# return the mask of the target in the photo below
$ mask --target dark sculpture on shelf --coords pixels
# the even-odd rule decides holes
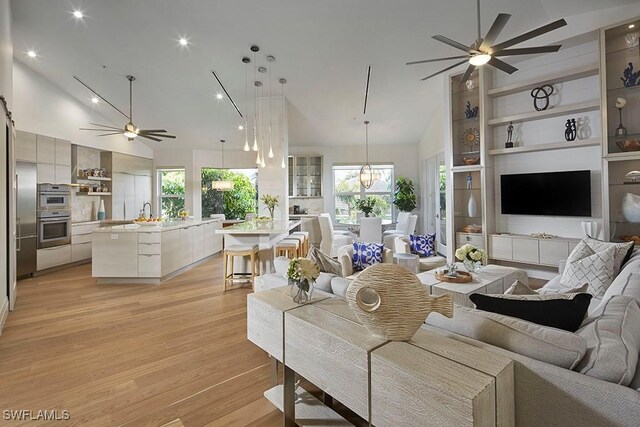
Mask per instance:
[[[514,145],[512,139],[513,132],[514,128],[512,120],[507,128],[507,140],[505,144],[505,148],[513,148]]]
[[[479,106],[475,106],[474,108],[471,108],[470,100],[469,102],[468,100],[466,104],[465,115],[467,119],[477,118],[479,113]]]
[[[624,87],[632,87],[640,84],[639,78],[640,76],[640,71],[633,72],[633,66],[632,62],[628,62],[628,67],[624,69],[623,73],[623,77],[619,78],[622,80]]]
[[[576,120],[577,119],[573,118],[572,119],[568,119],[565,125],[565,137],[566,141],[573,141],[576,139],[577,133]]]
[[[534,107],[536,111],[542,111],[546,110],[549,106],[549,97],[553,94],[554,90],[553,86],[549,85],[542,85],[544,86],[537,87],[531,90],[531,95],[534,99]],[[544,104],[541,108],[538,104],[538,100],[544,100]]]

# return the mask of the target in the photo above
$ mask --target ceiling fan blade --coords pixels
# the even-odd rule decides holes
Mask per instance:
[[[90,125],[102,127],[106,128],[115,129],[120,129],[122,128],[112,126],[110,125],[106,125],[94,123],[89,123]]]
[[[130,117],[128,116],[114,105],[105,98],[90,87],[76,76],[73,76],[75,80],[76,80],[101,99],[109,105],[128,119],[130,119]]]
[[[468,55],[462,55],[458,56],[455,56],[447,57],[432,59],[423,60],[408,62],[404,65],[412,65],[426,63],[435,62],[454,59],[468,58],[470,56]]]
[[[549,45],[551,46],[522,48],[508,49],[503,50],[493,55],[497,57],[502,56],[527,55],[532,54],[548,53],[557,52],[563,45]]]
[[[112,133],[107,133],[99,135],[96,135],[100,137],[104,136],[117,135],[121,135],[124,133],[122,132],[114,132]]]
[[[423,81],[447,71],[456,67],[462,64],[467,62],[467,60],[466,60],[459,62],[441,70],[426,77],[419,80]]]
[[[165,138],[175,139],[176,137],[177,136],[166,134],[160,134],[150,133],[146,133],[144,134],[140,134],[140,136],[152,136],[156,137]]]
[[[514,45],[528,40],[562,27],[567,25],[567,23],[564,19],[560,19],[549,24],[545,25],[516,37],[501,43],[497,45],[492,46],[489,53],[493,54]]]
[[[459,85],[461,85],[467,81],[468,80],[475,69],[477,67],[472,64],[470,64],[465,72],[461,78],[459,82]]]
[[[499,13],[501,14],[498,14],[491,27],[484,38],[479,48],[480,51],[487,51],[493,44],[509,20],[511,16],[510,14]]]
[[[154,141],[157,142],[161,142],[162,140],[158,138],[147,135],[137,135],[143,138],[149,139]]]
[[[164,129],[144,129],[137,132],[142,133],[163,133],[168,132]]]
[[[101,129],[83,128],[79,128],[79,130],[86,131],[97,131],[104,132],[112,130],[110,129]],[[113,129],[114,131],[117,129]]]
[[[436,36],[432,36],[432,38],[455,48],[469,53],[477,53],[478,51],[458,42],[441,35],[434,35]]]
[[[518,70],[518,69],[503,61],[494,57],[493,57],[489,60],[488,64],[509,74],[511,74]]]

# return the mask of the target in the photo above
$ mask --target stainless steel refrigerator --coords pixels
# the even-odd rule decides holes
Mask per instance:
[[[17,274],[19,278],[36,272],[37,264],[36,258],[37,252],[36,206],[37,200],[37,173],[36,164],[24,162],[16,162],[17,188],[17,209],[16,224],[17,246]]]

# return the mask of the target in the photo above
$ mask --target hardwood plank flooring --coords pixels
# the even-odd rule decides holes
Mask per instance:
[[[222,258],[216,257],[160,285],[97,285],[91,277],[91,265],[87,264],[20,281],[16,308],[9,316],[3,333],[0,337],[0,410],[48,410],[69,411],[70,420],[56,422],[63,425],[118,426],[279,426],[282,422],[282,414],[262,396],[270,386],[270,365],[268,355],[246,339],[246,297],[250,288],[222,291]],[[1,421],[9,425],[44,425],[44,420]]]

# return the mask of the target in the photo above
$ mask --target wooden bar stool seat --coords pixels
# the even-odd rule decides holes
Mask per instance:
[[[259,255],[259,249],[258,245],[230,245],[224,249],[223,253],[224,271],[224,279],[223,288],[226,292],[228,285],[232,285],[237,282],[251,283],[253,290],[255,285],[255,277],[260,274]],[[234,258],[239,257],[243,258],[248,257],[250,264],[250,272],[234,272]]]
[[[299,243],[298,257],[302,257],[306,256],[305,251],[305,246],[306,238],[302,235],[291,234],[284,239],[286,240],[297,240]]]
[[[309,251],[309,247],[310,243],[309,238],[310,235],[308,231],[297,231],[292,233],[291,232],[291,236],[304,236],[305,239],[304,239],[302,251],[302,256],[307,256]]]
[[[292,259],[298,257],[301,245],[299,239],[290,239],[286,238],[278,242],[275,246],[275,256],[283,256]]]

